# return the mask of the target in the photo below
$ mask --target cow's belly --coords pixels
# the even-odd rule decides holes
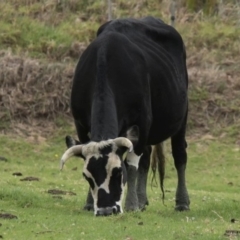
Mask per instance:
[[[175,134],[180,128],[182,124],[183,120],[184,119],[181,119],[177,122],[173,123],[169,124],[169,123],[167,124],[159,122],[157,123],[153,123],[150,130],[148,138],[148,145],[154,145],[160,142],[162,142],[164,141]]]
[[[169,109],[164,109],[153,108],[153,117],[151,127],[149,133],[148,139],[148,143],[149,145],[153,145],[163,141],[174,135],[174,134],[178,132],[184,122],[186,116],[187,110],[187,102],[184,102],[179,106],[175,108]]]

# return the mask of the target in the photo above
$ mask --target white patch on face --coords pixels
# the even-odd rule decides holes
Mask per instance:
[[[100,188],[105,190],[108,194],[109,192],[109,183],[111,175],[108,174],[107,178],[101,186],[99,187],[95,187],[95,191],[91,190],[92,191],[92,195],[94,200],[94,214],[97,215],[98,211],[101,211],[102,209],[103,208],[98,208],[97,203],[97,197],[98,191]],[[124,190],[123,177],[122,175],[122,180],[121,187],[122,191],[120,196],[120,200],[116,202],[115,201],[115,206],[109,206],[112,207],[117,211],[117,207],[118,205],[120,209],[120,213],[123,213],[122,205],[122,201],[124,197]],[[94,180],[95,186],[97,185],[96,184]]]
[[[121,161],[118,156],[119,155],[115,154],[115,151],[108,154],[108,161],[106,167],[107,177],[104,182],[100,185],[100,188],[104,189],[107,193],[110,193],[109,189],[109,185],[110,179],[112,175],[112,170],[115,168],[120,168],[121,166]]]
[[[142,154],[139,156],[134,153],[135,152],[130,152],[129,154],[128,152],[127,159],[127,163],[132,166],[133,166],[137,167],[135,168],[138,169],[139,163],[140,157],[141,159]]]
[[[99,210],[101,210],[102,209],[97,207],[98,193],[99,189],[103,189],[109,194],[110,192],[109,187],[110,179],[112,175],[112,170],[115,168],[120,168],[121,166],[121,161],[119,157],[116,153],[117,147],[113,141],[114,140],[106,140],[108,141],[103,141],[99,143],[95,142],[91,142],[88,144],[83,146],[82,151],[83,154],[86,158],[84,166],[83,171],[85,175],[93,180],[94,184],[94,189],[91,189],[92,194],[94,201],[94,210],[95,216]],[[95,159],[100,159],[98,158],[103,157],[99,150],[110,145],[112,146],[112,150],[113,151],[108,154],[108,161],[106,167],[107,176],[104,182],[98,187],[92,175],[87,169],[88,164],[90,158],[95,157]],[[117,204],[120,208],[120,212],[122,213],[123,212],[122,207],[122,201],[124,193],[123,175],[122,176],[121,187],[122,191],[119,202],[114,203]],[[111,207],[115,207],[113,206],[108,206]]]
[[[120,208],[120,213],[123,213],[122,204],[122,203],[124,196],[124,187],[122,183],[122,193],[120,199],[121,200],[116,202],[116,203]]]
[[[115,147],[115,145],[112,139],[108,140],[99,142],[90,142],[82,147],[82,154],[87,157],[88,156],[90,155],[95,156],[101,156],[99,152],[99,149],[101,149],[110,145],[114,145]]]
[[[94,188],[93,190],[90,186],[91,193],[94,201],[94,212],[96,216],[96,211],[98,210],[97,207],[97,197],[98,189],[100,188],[98,188],[96,183],[95,180],[92,175],[87,169],[87,164],[85,164],[84,167],[83,172],[87,177],[92,179],[94,183]],[[89,161],[89,158],[88,159]]]

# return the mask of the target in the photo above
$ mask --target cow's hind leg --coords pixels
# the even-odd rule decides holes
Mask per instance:
[[[177,134],[171,137],[172,152],[176,169],[177,171],[178,181],[176,193],[176,203],[175,210],[180,211],[189,210],[190,201],[189,198],[186,186],[185,179],[185,173],[187,162],[187,151],[186,153],[187,144],[185,138],[185,134],[186,126],[184,123],[184,125]]]
[[[152,146],[147,146],[149,147],[146,147],[143,154],[140,159],[137,177],[137,189],[138,205],[140,210],[145,210],[146,204],[147,206],[149,202],[148,201],[146,189],[147,187],[147,180],[150,163],[151,147]]]

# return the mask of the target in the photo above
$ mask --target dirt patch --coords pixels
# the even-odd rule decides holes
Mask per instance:
[[[39,181],[39,178],[30,176],[22,179],[19,180],[22,181]]]
[[[11,175],[16,176],[22,176],[23,174],[19,172],[15,172]]]
[[[240,236],[240,230],[226,230],[224,234],[224,236],[231,237],[232,237],[235,236],[233,237],[238,236],[236,237]]]
[[[0,161],[7,162],[7,159],[4,157],[0,156]]]
[[[239,221],[234,218],[233,218],[229,221],[232,223],[238,222]]]
[[[7,219],[17,219],[17,216],[13,215],[14,214],[4,213],[0,213],[0,218]]]
[[[48,230],[46,231],[38,232],[36,233],[37,235],[42,234],[48,233],[52,233],[54,231]]]
[[[76,195],[76,193],[70,191],[66,191],[57,189],[51,189],[46,192],[53,195]]]

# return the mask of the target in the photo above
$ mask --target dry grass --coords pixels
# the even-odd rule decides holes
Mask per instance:
[[[0,106],[2,110],[0,114],[0,118],[3,120],[18,120],[20,119],[24,121],[30,122],[30,119],[38,119],[51,120],[59,113],[69,113],[69,91],[73,74],[73,66],[69,64],[53,63],[43,63],[37,60],[27,58],[13,55],[9,52],[2,51],[0,54],[0,81],[1,85],[0,92]]]
[[[76,60],[94,36],[96,27],[107,19],[107,9],[104,1],[92,1],[90,5],[83,1],[70,0],[62,1],[12,0],[4,1],[0,3],[3,8],[3,18],[15,24],[22,15],[37,23],[32,28],[41,27],[41,31],[45,31],[44,26],[56,27],[58,33],[52,33],[54,40],[48,39],[37,41],[36,36],[34,45],[28,44],[28,39],[21,38],[23,43],[17,41],[20,36],[20,32],[11,32],[10,37],[1,34],[7,42],[9,50],[0,51],[0,129],[13,129],[19,135],[31,132],[31,126],[35,129],[40,129],[39,133],[45,132],[49,134],[47,127],[54,128],[53,122],[61,115],[70,116],[69,103],[70,88]],[[189,131],[200,134],[210,132],[219,136],[224,136],[226,129],[235,137],[239,138],[240,116],[240,90],[239,71],[240,58],[239,54],[240,44],[240,7],[237,2],[231,2],[219,7],[217,15],[207,17],[202,10],[194,14],[181,7],[177,7],[176,15],[177,19],[176,27],[183,37],[187,48],[188,59],[190,111],[189,116]],[[149,14],[163,18],[166,22],[170,22],[170,1],[163,0],[160,5],[154,0],[135,0],[130,2],[125,0],[113,1],[113,17],[141,17]],[[45,54],[43,59],[41,55],[34,58],[28,54],[37,50],[39,54]],[[49,27],[44,35],[48,36]],[[14,16],[14,22],[9,16]],[[60,40],[56,37],[61,36]]]

